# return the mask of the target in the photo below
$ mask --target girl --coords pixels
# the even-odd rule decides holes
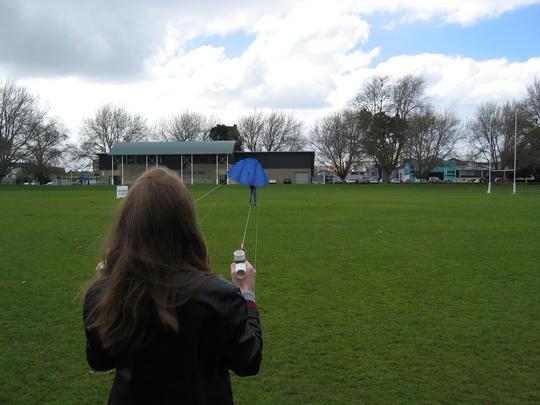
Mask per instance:
[[[115,379],[109,396],[109,404],[233,404],[229,369],[241,377],[258,374],[262,356],[262,334],[253,292],[256,270],[248,262],[245,278],[237,279],[231,265],[232,284],[217,276],[209,267],[206,245],[197,224],[193,205],[189,194],[178,176],[166,168],[156,168],[142,175],[132,187],[119,213],[97,277],[88,290],[84,301],[83,316],[87,340],[86,351],[88,364],[97,371],[116,369]]]

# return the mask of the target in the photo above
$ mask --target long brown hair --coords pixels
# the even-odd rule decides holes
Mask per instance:
[[[209,267],[206,245],[199,229],[190,195],[177,174],[166,168],[154,168],[138,178],[129,191],[111,231],[110,240],[106,247],[100,272],[93,285],[102,291],[95,307],[85,322],[86,329],[97,329],[104,347],[112,353],[136,349],[148,342],[158,325],[177,331],[179,327],[175,309],[187,300],[192,292],[207,278],[215,276]]]

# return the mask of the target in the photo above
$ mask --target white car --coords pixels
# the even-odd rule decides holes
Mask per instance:
[[[396,178],[394,178],[390,180],[390,183],[395,184],[400,184],[401,182],[401,180]]]
[[[270,180],[269,178],[268,184],[277,184],[277,180],[275,178],[271,178]]]

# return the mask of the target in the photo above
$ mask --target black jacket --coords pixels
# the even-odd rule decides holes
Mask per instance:
[[[157,327],[155,337],[145,348],[129,355],[111,356],[103,349],[97,331],[86,331],[87,341],[86,352],[88,364],[98,372],[116,368],[116,374],[109,398],[109,404],[234,404],[229,375],[229,369],[241,376],[250,376],[258,373],[262,357],[262,336],[257,308],[253,302],[245,300],[237,287],[221,278],[215,278],[206,281],[188,301],[178,308],[179,332],[168,331],[161,327]],[[85,297],[83,314],[84,320],[98,301],[102,291],[93,285]]]

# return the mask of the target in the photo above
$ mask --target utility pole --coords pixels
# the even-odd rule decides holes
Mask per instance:
[[[490,123],[489,130],[490,128],[489,137],[489,166],[488,185],[487,194],[491,194],[492,182],[492,166],[493,150],[493,146],[492,144],[493,140],[493,136],[492,132],[493,128],[493,125],[490,117]]]
[[[517,191],[516,188],[516,172],[517,152],[517,108],[515,111],[515,124],[514,143],[514,169],[513,188],[513,194],[515,195]]]

